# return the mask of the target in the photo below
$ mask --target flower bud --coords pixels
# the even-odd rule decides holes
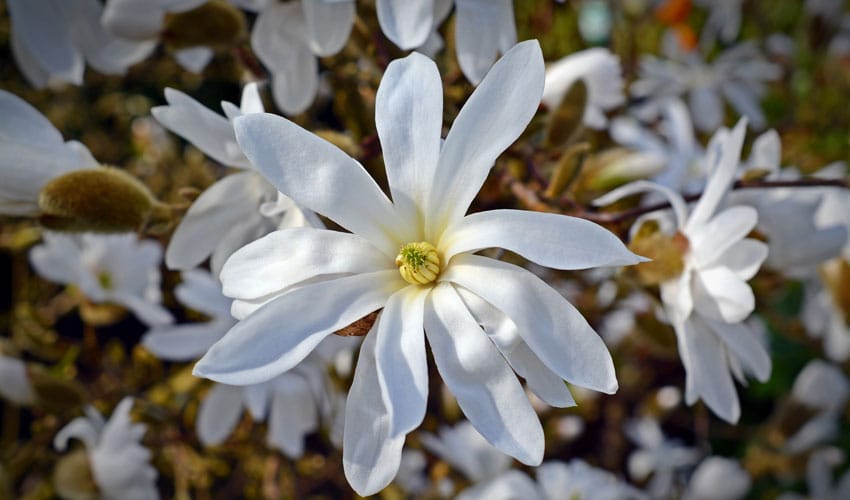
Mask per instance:
[[[28,374],[34,390],[39,405],[49,411],[62,411],[71,410],[81,407],[86,401],[85,391],[80,383],[75,380],[62,378],[52,374],[44,367],[37,365],[29,365]]]
[[[55,466],[53,474],[53,481],[56,492],[60,498],[78,500],[94,500],[99,498],[98,488],[95,482],[88,456],[85,450],[78,449],[62,457]]]
[[[583,80],[579,79],[568,90],[557,107],[552,113],[546,131],[546,143],[551,147],[558,147],[566,144],[582,130],[582,121],[588,97],[587,88]]]
[[[192,10],[167,15],[162,34],[163,41],[170,49],[177,50],[193,47],[203,46],[217,48],[232,47],[245,35],[246,25],[245,17],[241,10],[223,0],[212,0]]]
[[[105,232],[124,232],[137,230],[144,225],[155,210],[161,208],[148,188],[136,178],[121,169],[110,167],[98,167],[89,169],[73,171],[53,179],[42,188],[38,202],[42,213],[39,219],[43,226],[51,230],[80,232],[84,231]]]
[[[582,142],[571,146],[567,149],[557,164],[552,174],[549,184],[546,189],[545,196],[550,199],[554,199],[560,196],[565,190],[578,176],[590,147],[588,143]]]

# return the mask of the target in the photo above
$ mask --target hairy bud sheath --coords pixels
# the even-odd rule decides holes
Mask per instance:
[[[137,230],[148,221],[155,209],[159,208],[158,203],[147,187],[136,178],[122,170],[111,167],[99,167],[74,171],[53,179],[43,187],[39,195],[39,206],[42,212],[39,220],[46,228],[61,231],[123,232]]]

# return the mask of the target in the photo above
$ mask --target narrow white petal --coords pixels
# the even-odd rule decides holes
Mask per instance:
[[[45,116],[23,99],[5,90],[0,89],[0,114],[6,118],[0,122],[0,141],[14,141],[35,145],[60,147],[65,143],[60,133]]]
[[[755,276],[768,254],[768,245],[760,241],[750,238],[739,241],[730,247],[721,255],[717,259],[717,264],[730,269],[742,280],[748,280]]]
[[[216,182],[200,195],[186,213],[174,233],[167,248],[165,258],[168,267],[174,269],[192,269],[205,260],[221,242],[222,228],[228,229],[243,225],[249,220],[255,218],[259,204],[266,194],[275,190],[261,177],[251,170],[230,175]]]
[[[418,427],[425,415],[428,392],[428,372],[423,325],[423,313],[425,300],[430,290],[415,285],[409,285],[389,298],[377,322],[375,357],[381,393],[390,418],[390,437],[396,437],[404,435]]]
[[[268,417],[268,442],[279,449],[290,459],[300,458],[304,452],[304,439],[307,434],[316,430],[318,426],[318,412],[310,388],[301,376],[286,374],[274,382],[271,410]]]
[[[186,70],[193,73],[201,73],[206,66],[213,58],[214,52],[211,48],[203,46],[198,46],[174,51],[174,57],[180,66]]]
[[[392,205],[374,181],[356,161],[334,146],[282,117],[266,114],[253,114],[237,118],[234,125],[239,143],[248,158],[279,190],[310,210],[326,216],[351,231],[364,237],[393,259],[397,253],[400,245],[413,240],[412,229],[398,218]]]
[[[715,212],[731,186],[740,161],[741,150],[746,132],[747,120],[743,117],[731,132],[721,141],[719,154],[716,158],[716,165],[709,165],[711,175],[700,199],[695,206],[688,221],[686,231],[689,235],[689,229],[703,224],[708,221]]]
[[[97,441],[100,430],[88,419],[84,417],[77,417],[61,429],[54,438],[53,443],[54,448],[59,451],[65,451],[68,445],[68,441],[73,438],[82,441],[89,450],[97,446]]]
[[[478,431],[492,444],[502,451],[529,465],[538,465],[542,460],[544,445],[543,431],[539,421],[515,375],[494,345],[475,320],[450,283],[441,283],[434,288],[425,306],[425,328],[437,367],[444,381],[456,398],[461,409]]]
[[[435,63],[421,54],[414,53],[407,57],[391,62],[385,71],[376,95],[375,123],[381,144],[389,184],[394,204],[407,221],[417,221],[429,214],[419,212],[426,206],[434,179],[440,152],[442,118],[443,114],[442,81]]]
[[[206,446],[214,446],[223,443],[235,428],[243,412],[242,399],[243,387],[215,384],[206,395],[199,407],[196,423],[196,430],[200,442]]]
[[[363,273],[389,269],[396,270],[393,262],[366,240],[355,234],[303,227],[286,229],[274,232],[241,248],[232,255],[222,269],[220,278],[223,284],[223,293],[227,296],[242,299],[255,299],[278,291],[308,279],[323,275],[343,273]]]
[[[214,318],[230,320],[229,312],[231,300],[223,296],[220,282],[205,270],[198,268],[181,273],[182,282],[175,289],[175,294],[178,300],[184,305]]]
[[[765,382],[769,379],[771,371],[771,358],[763,345],[759,342],[756,332],[741,323],[726,323],[705,319],[707,323],[723,342],[731,353],[740,360],[746,370],[753,375],[761,382]]]
[[[29,404],[35,401],[36,396],[28,376],[26,366],[24,362],[16,358],[5,356],[0,353],[0,380],[4,380],[0,387],[0,396],[18,405]]]
[[[665,197],[670,204],[677,223],[677,229],[684,229],[688,214],[687,205],[682,196],[678,193],[665,186],[647,181],[638,180],[619,187],[596,199],[592,202],[596,206],[603,206],[611,204],[621,199],[635,194],[654,191],[659,193]]]
[[[732,378],[728,368],[723,346],[717,336],[700,320],[692,316],[677,333],[687,348],[686,352],[679,354],[687,355],[686,372],[687,380],[686,401],[690,404],[701,398],[716,415],[733,424],[738,421],[740,414],[740,406]]]
[[[63,18],[61,6],[51,2],[24,0],[10,0],[6,3],[20,43],[25,47],[26,51],[48,75],[48,79],[81,85],[85,65],[83,57],[72,39],[69,23],[60,23],[54,21]]]
[[[105,5],[101,19],[101,23],[105,29],[114,35],[132,40],[143,40],[157,37],[164,23],[164,10],[151,5],[147,2],[140,2],[136,0],[108,0]]]
[[[165,95],[168,105],[151,108],[151,114],[164,126],[197,147],[204,153],[225,166],[241,168],[251,168],[246,157],[239,151],[232,125],[227,118],[208,109],[187,95],[177,90],[170,88],[165,88]]]
[[[751,287],[728,268],[716,267],[696,273],[692,282],[692,290],[694,301],[694,307],[699,313],[712,319],[729,323],[741,322],[755,309],[755,299]]]
[[[479,83],[495,60],[498,52],[503,53],[516,43],[516,36],[512,2],[508,0],[456,0],[456,21],[455,32],[458,62],[465,76],[474,86]]]
[[[607,393],[613,393],[618,389],[612,359],[603,341],[576,309],[558,293],[541,280],[526,270],[510,264],[474,255],[459,255],[454,258],[449,268],[441,275],[441,280],[455,282],[481,297],[511,318],[516,324],[523,339],[547,367],[572,384]]]
[[[779,169],[781,161],[781,140],[779,135],[775,129],[770,129],[762,134],[754,141],[747,164],[749,168],[765,169],[769,171],[774,172]]]
[[[301,287],[283,295],[266,304],[235,326],[195,365],[194,374],[220,382],[238,385],[248,385],[266,381],[292,368],[307,356],[327,335],[346,326],[381,307],[398,286],[400,278],[396,270],[357,275]]]
[[[355,0],[302,0],[301,3],[303,11],[307,35],[311,48],[316,55],[323,57],[334,55],[344,47],[348,39],[354,23],[355,9]]]
[[[558,498],[556,497],[547,497],[533,480],[525,473],[519,470],[507,470],[492,478],[488,478],[464,490],[457,496],[457,500],[501,500],[524,499],[535,499]],[[557,493],[562,494],[567,493],[562,490]]]
[[[426,221],[430,227],[426,232],[431,234],[462,217],[486,178],[497,157],[518,138],[536,112],[540,102],[544,79],[544,66],[540,45],[534,40],[520,43],[506,53],[494,66],[460,111],[446,139],[440,155],[431,196],[426,213],[433,216],[433,220]]]
[[[706,266],[716,261],[730,247],[744,238],[757,225],[758,213],[754,208],[747,206],[735,206],[726,209],[712,218],[703,226],[691,226],[687,234],[689,238],[690,248],[696,262],[699,266]]]
[[[491,210],[466,216],[457,224],[444,232],[438,247],[447,261],[457,254],[468,252],[472,253],[486,248],[499,247],[516,253],[540,265],[557,269],[573,270],[604,266],[619,266],[636,264],[644,260],[629,251],[618,237],[604,228],[588,220],[562,215],[516,210]]]
[[[390,437],[390,415],[379,389],[380,385],[375,356],[376,340],[376,326],[366,336],[361,348],[356,370],[345,407],[345,415],[343,453],[343,463],[345,475],[354,490],[361,496],[368,496],[376,493],[388,485],[396,475],[400,466],[402,449],[405,440],[404,436]]]
[[[147,332],[142,340],[142,345],[160,359],[170,361],[191,361],[199,358],[234,325],[232,321],[219,321],[206,323],[159,326]]]
[[[377,0],[376,6],[379,23],[384,34],[394,43],[403,50],[408,50],[418,47],[424,43],[429,35],[433,30],[433,9],[434,0]]]
[[[689,103],[695,127],[702,132],[709,132],[716,129],[722,125],[724,114],[724,105],[718,94],[716,89],[711,87],[699,86],[690,91],[689,98]]]

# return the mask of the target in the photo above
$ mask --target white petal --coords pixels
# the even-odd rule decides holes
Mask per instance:
[[[223,443],[232,432],[238,423],[243,410],[242,401],[243,387],[215,384],[206,395],[199,408],[196,423],[196,430],[200,442],[206,446],[214,446]]]
[[[647,181],[638,180],[619,187],[592,201],[595,206],[602,206],[610,204],[621,199],[638,193],[656,191],[665,197],[670,204],[677,223],[677,229],[682,229],[686,222],[688,212],[686,203],[680,194],[665,186]]]
[[[164,10],[153,6],[148,2],[141,2],[137,0],[108,0],[106,4],[101,18],[101,22],[105,29],[117,36],[133,40],[143,40],[157,37],[164,23]]]
[[[428,237],[462,217],[486,178],[497,157],[519,137],[537,110],[542,92],[544,77],[544,67],[540,45],[534,40],[519,43],[504,55],[492,68],[461,110],[447,136],[440,155],[431,197],[426,213],[434,217],[426,222],[430,225],[426,232]]]
[[[248,385],[266,381],[294,367],[310,353],[323,338],[335,331],[346,326],[381,307],[393,292],[399,288],[400,277],[396,270],[357,275],[301,287],[274,299],[237,324],[195,365],[194,374],[224,383],[239,385]]]
[[[691,213],[686,229],[686,234],[689,234],[689,229],[700,225],[708,221],[715,212],[731,186],[740,161],[740,155],[746,131],[747,120],[742,118],[736,125],[732,132],[723,139],[720,144],[721,153],[717,156],[716,165],[709,165],[711,174],[703,194]]]
[[[717,260],[718,265],[728,268],[743,280],[748,280],[755,276],[768,254],[768,246],[763,242],[753,239],[748,238],[737,242],[727,249]]]
[[[0,89],[0,114],[6,118],[0,124],[0,140],[20,142],[35,145],[61,147],[64,141],[59,131],[54,127],[50,121],[35,108],[19,97],[7,91]]]
[[[316,55],[323,57],[334,55],[344,47],[348,39],[354,23],[355,9],[355,0],[302,0],[301,3],[303,11],[307,34],[312,49]]]
[[[243,154],[239,151],[232,125],[226,118],[208,109],[187,95],[177,90],[170,88],[165,88],[165,95],[168,105],[151,108],[151,114],[164,126],[197,147],[204,153],[225,166],[241,168],[250,168],[250,164]]]
[[[11,51],[19,70],[30,85],[37,89],[44,89],[51,81],[51,77],[45,68],[43,68],[38,60],[31,52],[19,32],[20,29],[15,27],[14,24],[10,26],[10,39]]]
[[[716,90],[716,89],[703,86],[699,86],[690,91],[689,102],[695,127],[702,132],[709,132],[717,128],[722,125],[724,113],[724,106]]]
[[[160,325],[165,325],[173,323],[174,319],[169,310],[158,303],[139,296],[126,293],[116,293],[111,293],[108,299],[126,306],[141,321],[147,325],[152,327]]]
[[[61,429],[54,438],[53,443],[54,448],[59,451],[64,451],[67,447],[68,442],[71,438],[78,439],[84,443],[88,449],[92,449],[97,445],[97,441],[100,429],[94,425],[92,421],[83,417],[77,417]]]
[[[781,161],[781,139],[775,129],[771,129],[762,134],[754,141],[747,164],[748,168],[752,168],[765,169],[769,171],[774,172],[779,169]]]
[[[746,83],[738,81],[724,81],[720,87],[723,94],[735,110],[742,115],[748,118],[753,129],[759,130],[764,128],[766,119],[760,107],[759,98]]]
[[[304,452],[304,440],[306,435],[318,428],[318,413],[310,388],[300,376],[286,374],[274,383],[274,390],[271,409],[268,420],[268,442],[278,448],[290,459],[300,458]]]
[[[229,321],[214,322],[194,324],[186,324],[171,326],[161,326],[148,331],[142,339],[142,345],[160,359],[170,361],[192,361],[200,357],[233,326],[233,322]]]
[[[544,448],[543,431],[538,418],[514,374],[499,352],[477,323],[460,298],[449,283],[441,283],[434,288],[425,306],[425,328],[437,367],[444,381],[456,398],[461,409],[478,431],[491,443],[502,451],[529,465],[538,465],[542,460]]]
[[[345,475],[354,490],[363,497],[374,494],[386,487],[395,477],[401,462],[401,455],[405,437],[390,438],[390,416],[379,390],[379,383],[375,356],[376,328],[374,327],[366,336],[361,348],[357,366],[346,404],[345,415],[343,454],[343,463]]]
[[[175,294],[178,300],[184,305],[214,318],[230,320],[229,310],[231,301],[222,295],[221,284],[208,271],[199,268],[187,271],[181,273],[182,282],[175,289]]]
[[[313,228],[290,228],[271,233],[243,247],[232,255],[223,268],[220,276],[223,284],[223,292],[226,296],[242,299],[255,299],[291,286],[308,279],[324,275],[343,273],[363,273],[390,269],[394,270],[393,262],[363,238],[354,234]]]
[[[458,62],[464,74],[473,85],[477,85],[485,75],[495,59],[498,51],[504,53],[516,43],[513,8],[511,0],[456,0],[456,19],[455,32]]]
[[[377,0],[376,7],[378,18],[382,31],[391,41],[404,50],[408,50],[418,47],[424,43],[433,29],[433,8],[434,0]]]
[[[741,323],[725,323],[706,319],[706,322],[724,343],[729,351],[742,363],[747,371],[752,374],[761,382],[765,382],[769,379],[771,371],[771,358],[763,345],[759,342],[756,332]]]
[[[243,225],[257,214],[258,205],[267,193],[275,191],[262,177],[251,171],[247,171],[226,176],[211,186],[198,197],[186,213],[172,236],[165,255],[167,267],[174,269],[192,269],[205,260],[221,242],[222,228],[232,228]]]
[[[606,393],[613,393],[618,389],[612,359],[603,341],[577,310],[558,293],[541,280],[526,270],[510,264],[474,255],[460,255],[455,257],[440,279],[457,283],[478,295],[511,318],[516,324],[523,339],[548,368],[570,383]]]
[[[61,6],[48,2],[38,2],[27,0],[8,0],[7,5],[11,19],[20,42],[28,53],[47,74],[49,79],[78,85],[82,83],[84,68],[84,61],[82,55],[75,45],[71,37],[70,27],[69,23],[58,23],[54,21],[63,18]]]
[[[380,140],[390,188],[394,204],[406,220],[415,221],[429,214],[421,212],[427,205],[439,158],[441,142],[440,138],[443,112],[442,83],[436,64],[422,54],[414,53],[407,57],[390,62],[383,76],[376,95],[375,123]]]
[[[239,143],[248,158],[279,190],[306,208],[328,217],[347,229],[366,238],[393,259],[402,244],[413,241],[411,229],[398,218],[390,202],[374,181],[358,163],[339,149],[284,118],[267,114],[253,114],[238,118],[234,124]]]
[[[18,405],[29,404],[35,401],[36,396],[27,374],[26,365],[21,360],[0,354],[0,380],[4,380],[0,387],[0,396]]]
[[[402,436],[418,427],[425,415],[428,392],[428,373],[423,326],[423,313],[425,300],[430,290],[415,285],[409,285],[389,298],[377,322],[375,355],[381,392],[390,418],[390,437]]]
[[[503,313],[476,295],[461,287],[455,288],[475,318],[519,376],[525,378],[529,389],[549,405],[556,407],[570,407],[576,404],[563,380],[545,365],[522,340],[515,323]]]
[[[499,247],[516,253],[540,265],[557,269],[570,270],[585,269],[594,267],[632,265],[644,260],[629,251],[617,236],[597,224],[583,219],[561,215],[517,210],[491,210],[466,216],[457,224],[444,232],[439,245],[444,259],[448,260],[456,254],[467,252],[473,253],[486,248]]]
[[[703,226],[690,226],[688,233],[690,248],[698,266],[708,266],[714,262],[730,247],[741,240],[757,225],[758,213],[754,208],[747,206],[736,206],[726,209],[712,218]]]
[[[716,267],[696,273],[692,282],[692,290],[695,309],[701,314],[712,319],[729,323],[741,322],[755,309],[755,300],[753,292],[749,285],[736,275],[732,270],[722,267]]]
[[[198,46],[179,50],[174,52],[174,56],[179,65],[189,72],[196,73],[201,73],[206,66],[213,58],[214,52],[210,47]]]
[[[540,490],[535,482],[524,472],[517,470],[508,470],[497,476],[480,482],[464,490],[457,496],[457,500],[502,500],[525,499],[542,499],[549,498]]]
[[[733,424],[738,421],[740,414],[740,406],[724,352],[724,348],[719,339],[702,321],[692,316],[677,333],[686,347],[685,351],[680,353],[683,357],[687,356],[686,369],[686,401],[690,406],[698,399],[702,399],[716,415]]]

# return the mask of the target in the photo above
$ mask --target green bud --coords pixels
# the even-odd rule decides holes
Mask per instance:
[[[569,143],[583,129],[582,120],[587,101],[587,89],[583,80],[579,79],[573,84],[565,95],[556,109],[552,112],[546,132],[546,143],[551,147],[558,147]]]
[[[224,48],[233,46],[243,38],[246,31],[246,22],[244,14],[240,10],[224,0],[212,0],[192,10],[167,15],[162,34],[163,41],[171,50],[178,50],[192,47],[203,46],[217,48]]]
[[[86,401],[85,391],[81,384],[75,380],[65,379],[52,374],[42,366],[31,364],[28,368],[28,374],[37,398],[37,404],[50,411],[72,410],[81,407]]]
[[[554,199],[561,195],[578,176],[581,171],[586,155],[590,148],[589,143],[583,142],[569,147],[556,165],[545,193],[545,196],[550,199]]]
[[[161,207],[148,188],[142,182],[123,170],[112,167],[99,167],[74,171],[53,179],[44,186],[39,195],[39,206],[42,212],[39,220],[44,227],[52,230],[78,232],[86,231],[103,232],[124,232],[137,230],[143,226],[155,211],[159,211]]]
[[[99,497],[98,488],[95,482],[88,456],[85,450],[78,449],[62,457],[57,463],[53,472],[53,481],[56,492],[61,498],[69,500],[95,500]]]

